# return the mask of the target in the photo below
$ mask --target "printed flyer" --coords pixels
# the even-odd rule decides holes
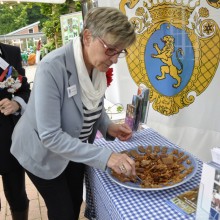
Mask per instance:
[[[168,201],[167,202],[170,206],[183,213],[184,214],[190,214],[195,213],[197,206],[197,202],[198,196],[199,186],[198,186],[194,188],[181,194],[180,194]]]

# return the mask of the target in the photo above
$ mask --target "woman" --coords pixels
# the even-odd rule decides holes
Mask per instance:
[[[1,62],[0,69],[0,133],[0,175],[2,175],[3,187],[5,195],[10,207],[12,214],[12,220],[28,220],[28,207],[29,201],[25,189],[25,179],[24,170],[18,162],[10,152],[11,142],[11,137],[14,127],[20,116],[24,112],[30,93],[29,85],[25,76],[25,71],[22,67],[22,61],[21,57],[20,48],[13,46],[0,43],[0,58]],[[19,74],[23,76],[22,81],[19,88],[15,91],[9,88],[8,84],[6,83],[7,79],[10,79],[9,75],[10,69],[11,71],[13,66]],[[8,64],[6,66],[2,66],[2,62],[6,62]],[[4,68],[8,65],[11,66],[10,68]],[[13,79],[13,72],[11,72],[11,76]]]
[[[11,152],[26,170],[28,175],[44,199],[48,210],[48,216],[50,220],[59,220],[63,219],[68,220],[78,219],[82,198],[84,170],[85,164],[103,170],[109,167],[119,173],[126,173],[126,175],[135,175],[135,166],[133,161],[125,154],[121,154],[115,153],[108,149],[99,147],[92,144],[98,129],[107,140],[114,140],[116,137],[123,141],[127,140],[131,137],[132,132],[126,124],[120,125],[112,123],[105,112],[103,105],[103,99],[107,85],[105,73],[111,65],[117,62],[119,56],[126,56],[126,48],[134,42],[136,38],[133,26],[128,22],[128,18],[117,9],[105,8],[95,8],[88,12],[84,22],[84,27],[80,37],[78,37],[66,45],[52,52],[43,59],[39,64],[36,73],[33,89],[27,109],[15,129],[13,137],[13,142]]]

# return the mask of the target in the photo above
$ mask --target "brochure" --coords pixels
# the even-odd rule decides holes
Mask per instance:
[[[134,129],[134,125],[135,121],[136,111],[135,106],[131,104],[127,104],[126,115],[125,119],[125,123],[130,127],[133,132]]]
[[[141,123],[145,123],[146,125],[148,113],[149,103],[149,90],[144,84],[140,84],[138,88],[138,92],[137,94],[142,100],[141,115]]]
[[[133,131],[137,131],[139,127],[139,125],[141,121],[142,104],[143,102],[140,96],[136,95],[134,95],[132,101],[132,105],[134,106],[135,110],[135,118],[133,127]]]
[[[168,204],[175,209],[180,212],[187,215],[195,213],[197,205],[197,200],[198,196],[199,186],[196,187],[190,190],[178,195],[170,200],[167,201]]]
[[[205,163],[204,162],[203,167],[200,186],[198,198],[198,202],[196,214],[196,220],[219,220],[220,218],[220,166],[219,164],[212,161],[213,162]]]

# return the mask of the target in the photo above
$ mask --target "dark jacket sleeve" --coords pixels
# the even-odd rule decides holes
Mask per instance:
[[[25,70],[22,66],[22,62],[21,51],[19,47],[6,44],[0,43],[0,48],[2,53],[3,59],[15,68],[19,73],[19,74],[24,76],[25,74]]]
[[[21,52],[19,47],[13,47],[14,52],[12,53],[16,56],[13,58],[16,59],[13,66],[17,71],[19,74],[23,76],[22,79],[22,85],[14,94],[14,96],[18,96],[21,97],[27,104],[30,94],[30,86],[25,75],[25,70],[22,66],[22,61]]]
[[[14,67],[18,72],[20,75],[25,76],[25,70],[22,66],[22,61],[21,52],[19,47],[14,47],[15,52],[16,56],[15,57],[16,61],[13,63],[15,63]]]
[[[20,88],[14,93],[14,96],[18,96],[21,97],[27,104],[30,94],[31,90],[30,89],[30,84],[28,82],[26,77],[24,75],[22,78],[22,84]]]
[[[0,43],[0,48],[2,53],[2,57],[9,65],[14,67],[17,70],[18,74],[22,76],[22,84],[20,88],[14,93],[13,94],[15,100],[19,102],[19,101],[20,100],[15,98],[18,97],[22,99],[25,103],[27,103],[30,95],[31,89],[30,91],[30,86],[25,75],[25,70],[22,66],[22,61],[20,48],[15,46]],[[20,117],[20,114],[13,114],[11,117],[13,118],[14,124],[16,124],[16,123]],[[8,93],[10,96],[10,98],[12,94]],[[5,99],[7,96],[6,94]],[[22,105],[23,107],[25,106],[23,105]]]
[[[12,95],[17,96],[18,96],[21,98],[27,103],[30,95],[30,86],[25,75],[25,70],[22,66],[22,62],[21,51],[19,47],[14,46],[1,43],[0,42],[0,47],[3,54],[3,59],[4,57],[5,61],[9,63],[9,65],[13,66],[22,77],[22,86]]]

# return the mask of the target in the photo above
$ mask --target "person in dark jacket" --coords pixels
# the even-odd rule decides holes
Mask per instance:
[[[15,158],[10,152],[11,142],[11,136],[15,125],[24,111],[30,94],[30,87],[25,76],[25,70],[22,66],[22,61],[20,48],[13,46],[0,43],[0,174],[2,177],[4,193],[7,200],[9,204],[11,211],[13,220],[28,220],[28,212],[29,200],[28,200],[25,188],[25,177],[23,169]]]

